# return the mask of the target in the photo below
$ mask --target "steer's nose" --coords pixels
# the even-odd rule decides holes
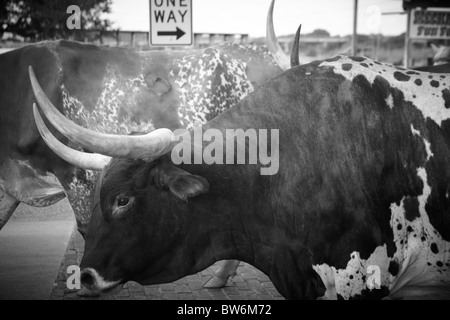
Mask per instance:
[[[96,293],[112,293],[121,289],[121,280],[113,281],[109,281],[102,277],[95,269],[91,268],[86,268],[81,271],[80,279],[83,286],[88,289]]]
[[[82,270],[80,278],[82,284],[89,289],[91,289],[95,282],[95,276],[91,270],[89,269],[86,269]]]

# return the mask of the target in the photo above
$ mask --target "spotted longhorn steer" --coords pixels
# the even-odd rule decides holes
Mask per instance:
[[[131,132],[146,132],[162,127],[173,129],[180,127],[190,127],[195,123],[204,123],[236,103],[256,88],[282,71],[267,49],[227,43],[202,50],[136,52],[132,50],[105,47],[66,41],[49,41],[29,46],[0,55],[0,93],[0,195],[0,230],[21,201],[34,206],[45,206],[54,203],[64,197],[64,191],[59,183],[64,187],[75,214],[79,231],[84,235],[88,224],[94,185],[98,174],[90,170],[77,169],[53,155],[41,139],[34,125],[31,107],[34,99],[27,75],[27,66],[32,65],[47,95],[64,115],[78,124],[103,133],[127,134]],[[270,42],[276,41],[272,23],[273,1],[268,16],[268,44],[279,60],[279,44]]]
[[[34,79],[36,97],[47,119],[64,135],[97,153],[71,155],[73,159],[85,159],[97,163],[102,172],[97,185],[91,222],[86,238],[85,254],[81,263],[83,284],[99,292],[109,291],[130,280],[145,284],[168,282],[199,271],[220,259],[239,259],[249,263],[266,273],[283,296],[296,299],[337,298],[399,297],[414,293],[424,294],[425,289],[450,291],[450,75],[440,75],[399,68],[360,57],[337,57],[296,67],[265,83],[232,108],[205,124],[201,130],[217,129],[224,137],[229,129],[279,129],[279,142],[269,139],[268,148],[279,147],[279,171],[273,175],[261,175],[262,163],[234,165],[174,163],[171,151],[177,143],[169,130],[160,129],[143,137],[107,136],[80,128],[62,116],[48,102]],[[73,150],[56,141],[45,127],[36,106],[35,117],[40,131],[47,143],[62,157],[73,154]],[[210,144],[206,138],[199,147],[191,129],[192,158]],[[246,145],[257,144],[251,136]]]

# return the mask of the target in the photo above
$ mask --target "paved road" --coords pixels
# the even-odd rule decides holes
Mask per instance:
[[[68,290],[66,284],[66,278],[71,275],[66,273],[68,265],[79,265],[82,257],[84,246],[84,241],[79,233],[75,230],[70,241],[51,295],[51,299],[72,299],[131,300],[251,300],[259,299],[264,300],[281,300],[283,299],[267,276],[258,270],[247,264],[241,263],[237,270],[237,274],[233,279],[229,280],[226,287],[219,289],[204,289],[202,284],[212,277],[212,273],[218,269],[216,264],[203,271],[197,274],[188,276],[172,283],[158,285],[142,286],[134,282],[128,282],[119,293],[113,296],[88,298],[84,297],[82,298],[77,295],[77,290]]]

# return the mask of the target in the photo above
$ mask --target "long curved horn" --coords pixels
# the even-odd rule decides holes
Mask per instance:
[[[35,120],[38,130],[46,144],[61,158],[66,161],[77,167],[85,169],[96,170],[102,170],[110,162],[111,158],[100,154],[94,154],[82,152],[68,147],[55,138],[49,130],[45,124],[37,108],[36,104],[33,104],[33,111]]]
[[[288,70],[290,67],[289,59],[285,53],[284,53],[279,44],[275,34],[273,22],[273,16],[274,4],[275,0],[272,0],[268,13],[267,17],[266,30],[266,43],[271,53],[279,67],[284,70]]]
[[[62,115],[53,105],[43,91],[37,80],[31,65],[29,68],[29,76],[35,96],[43,112],[52,125],[61,133],[72,141],[77,143],[93,152],[113,157],[150,160],[155,159],[170,151],[174,145],[172,131],[168,129],[157,129],[145,135],[135,136],[127,136],[99,133],[82,127],[77,125]]]
[[[299,48],[300,34],[302,25],[300,24],[297,30],[294,40],[291,53],[290,62],[291,68],[295,67],[300,65],[299,54]]]

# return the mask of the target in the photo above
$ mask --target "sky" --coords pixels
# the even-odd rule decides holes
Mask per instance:
[[[302,23],[302,34],[309,33],[316,29],[326,29],[333,36],[351,34],[353,29],[353,14],[354,0],[275,0],[274,19],[275,31],[278,36],[296,33],[297,26]],[[267,13],[271,0],[193,0],[193,33],[243,33],[248,34],[252,37],[265,37],[265,27]],[[402,0],[358,0],[358,33],[366,34],[379,32],[385,35],[397,35],[406,31],[406,15],[388,15],[382,14],[377,17],[377,13],[402,12]],[[149,31],[149,0],[113,0],[112,12],[108,17],[114,22],[113,26],[122,30]]]

